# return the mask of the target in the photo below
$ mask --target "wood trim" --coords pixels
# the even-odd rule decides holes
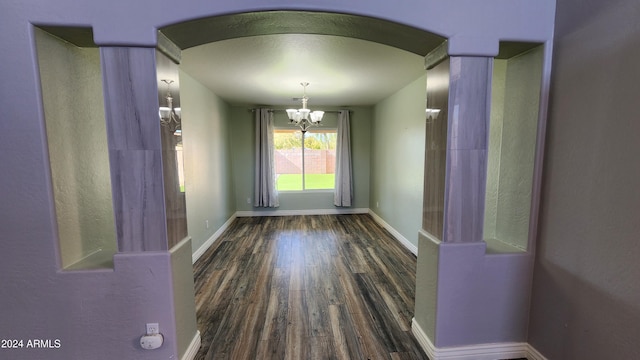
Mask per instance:
[[[106,123],[109,153],[114,216],[118,248],[119,252],[162,251],[168,250],[166,213],[163,180],[162,148],[160,138],[160,124],[158,120],[158,97],[155,48],[121,47],[100,47],[103,77]]]
[[[193,252],[192,257],[192,263],[194,264],[215,242],[237,217],[236,213],[234,213],[212,236],[195,251]]]
[[[193,360],[197,354],[201,345],[201,335],[199,330],[197,330],[195,335],[185,353],[181,358],[181,360]]]
[[[489,118],[490,112],[490,91],[492,68],[492,59],[485,57],[450,57],[450,77],[446,153],[443,228],[442,242],[461,243],[482,241],[485,205]],[[455,108],[456,114],[452,114]]]
[[[418,250],[417,246],[412,243],[400,233],[378,215],[370,209],[369,209],[368,213],[372,216],[374,220],[392,234],[401,244],[415,255],[418,256]]]

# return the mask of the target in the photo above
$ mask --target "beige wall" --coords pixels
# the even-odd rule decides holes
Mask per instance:
[[[197,326],[195,303],[194,279],[192,261],[192,248],[190,239],[185,239],[170,250],[171,254],[171,267],[173,294],[174,312],[176,323],[176,338],[178,354],[184,356],[192,340],[198,331]]]
[[[117,250],[111,192],[111,184],[109,166],[99,50],[95,48],[79,48],[38,29],[35,29],[42,92],[56,211],[62,267],[72,266],[90,255],[108,260]],[[80,266],[95,266],[101,264],[80,264]]]
[[[185,72],[180,71],[180,84],[183,126],[183,145],[188,234],[192,239],[194,252],[200,248],[235,212],[235,205],[233,199],[234,188],[231,178],[231,166],[229,116],[229,106],[221,99]]]
[[[370,208],[409,241],[417,247],[417,233],[421,229],[424,175],[425,128],[426,124],[426,73],[392,95],[374,106],[374,117],[371,140],[372,165],[371,172]]]
[[[542,73],[543,47],[539,46],[532,50],[507,60],[494,60],[494,70],[492,82],[492,100],[488,162],[484,233],[485,240],[494,239],[520,249],[526,249],[528,244],[532,183],[539,108],[540,88]]]

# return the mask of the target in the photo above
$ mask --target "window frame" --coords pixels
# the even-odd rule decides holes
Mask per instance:
[[[337,127],[323,127],[321,128],[308,129],[305,133],[302,133],[301,144],[301,164],[302,186],[302,190],[281,190],[277,188],[277,172],[276,175],[276,190],[280,193],[327,193],[335,191],[335,180],[332,188],[324,189],[305,189],[305,164],[304,141],[306,137],[306,133],[311,133],[325,132],[337,134]],[[294,128],[287,126],[275,126],[273,130],[274,136],[279,131],[285,131],[294,133],[297,132],[302,132],[299,127]],[[275,143],[273,147],[274,155],[276,150]],[[334,177],[335,175],[335,169],[334,171]]]

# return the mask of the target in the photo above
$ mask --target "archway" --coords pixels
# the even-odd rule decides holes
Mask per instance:
[[[494,55],[498,52],[498,39],[547,42],[552,38],[555,1],[524,1],[512,3],[497,0],[485,2],[414,1],[401,5],[384,1],[325,3],[310,1],[281,1],[274,4],[251,0],[238,3],[212,2],[196,2],[177,5],[167,0],[134,2],[96,0],[89,6],[80,6],[69,0],[54,2],[35,0],[29,2],[11,3],[8,11],[1,14],[3,26],[7,29],[4,46],[15,58],[7,61],[3,70],[5,88],[20,96],[5,97],[3,104],[8,118],[21,119],[10,124],[12,130],[4,133],[2,139],[6,150],[2,155],[3,163],[9,168],[21,169],[7,183],[5,193],[12,204],[20,205],[8,213],[6,235],[15,239],[3,257],[6,268],[23,269],[25,264],[31,264],[29,271],[7,281],[6,290],[16,295],[7,301],[7,308],[30,310],[14,313],[6,326],[21,326],[21,334],[39,324],[42,336],[55,337],[64,332],[64,347],[57,353],[59,357],[86,356],[99,352],[108,357],[142,357],[140,349],[121,345],[129,342],[151,315],[171,313],[175,304],[157,303],[171,287],[158,279],[168,279],[165,253],[161,250],[154,253],[129,253],[117,257],[121,267],[115,272],[78,272],[72,275],[60,273],[55,249],[56,229],[50,224],[55,217],[43,134],[44,128],[38,76],[33,70],[38,66],[34,51],[32,27],[27,24],[92,27],[99,47],[148,48],[157,46],[157,29],[203,16],[273,10],[282,8],[300,11],[321,11],[347,13],[389,20],[424,29],[429,29],[449,39],[449,54]],[[87,318],[109,325],[103,327],[106,341],[88,346],[82,341]],[[162,329],[169,334],[175,333],[176,325],[168,315],[159,322],[169,324]],[[54,321],[43,323],[35,310],[40,307],[41,312],[55,314]],[[155,83],[145,83],[144,94],[155,97],[157,89]],[[107,297],[108,293],[88,289],[113,289],[121,296],[117,299]],[[178,350],[170,343],[162,351],[175,356]],[[550,70],[550,56],[545,56],[545,80]],[[44,293],[51,294],[46,301],[33,303]],[[150,268],[155,276],[162,271],[163,276],[144,278]],[[112,113],[124,114],[123,108],[111,106]],[[157,110],[150,109],[148,115],[151,120]],[[83,305],[69,307],[70,300]],[[33,244],[33,239],[43,239],[37,246]]]

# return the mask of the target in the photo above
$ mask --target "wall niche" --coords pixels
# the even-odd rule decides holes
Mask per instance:
[[[492,82],[492,93],[484,222],[484,238],[487,243],[487,253],[519,252],[528,250],[534,172],[542,75],[543,53],[543,45],[538,46],[508,58],[494,59]]]
[[[106,127],[101,65],[99,48],[93,43],[91,28],[42,27],[33,29],[38,59],[44,117],[46,128],[52,185],[55,207],[61,268],[66,270],[108,268],[114,267],[112,257],[117,251]]]

